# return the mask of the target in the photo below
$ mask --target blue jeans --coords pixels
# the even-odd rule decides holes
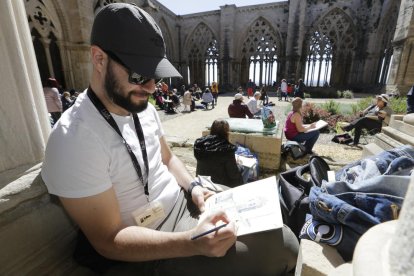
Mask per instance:
[[[398,214],[401,209],[404,197],[400,197],[386,194],[372,193],[350,192],[333,195],[325,193],[318,187],[312,187],[309,197],[310,202],[309,206],[312,214],[311,220],[319,221],[330,226],[330,228],[335,229],[341,232],[339,239],[336,243],[337,250],[346,261],[351,261],[355,246],[360,237],[370,228],[382,222],[397,219]],[[308,221],[305,225],[309,224]]]
[[[388,175],[382,175],[374,177],[353,183],[342,181],[326,182],[322,183],[321,187],[322,191],[331,194],[341,194],[351,192],[374,193],[384,194],[396,196],[401,197],[405,197],[410,181],[410,176]]]
[[[311,131],[311,132],[304,133],[306,132],[301,132],[291,139],[291,140],[301,143],[305,142],[304,144],[307,153],[312,153],[312,149],[318,138],[320,133],[319,131]]]
[[[405,145],[386,151],[384,151],[374,156],[372,156],[359,160],[348,165],[339,170],[335,175],[335,179],[338,181],[343,181],[352,183],[367,179],[381,174],[392,175],[398,174],[399,175],[409,175],[414,163],[414,147],[410,145]]]
[[[395,210],[400,211],[404,197],[399,197],[391,195],[375,193],[367,193],[351,192],[333,195],[325,193],[318,187],[312,187],[309,198],[311,212],[314,218],[322,220],[329,223],[340,224],[351,227],[354,231],[362,235],[371,227],[382,222],[397,219],[398,212],[395,214]]]

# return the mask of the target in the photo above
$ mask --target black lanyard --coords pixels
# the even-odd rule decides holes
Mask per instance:
[[[138,137],[141,149],[146,171],[147,178],[144,180],[140,166],[138,161],[130,146],[124,138],[117,124],[112,116],[99,99],[95,94],[91,88],[89,87],[87,91],[87,95],[96,108],[102,116],[108,123],[118,134],[122,139],[125,146],[131,158],[134,167],[142,184],[144,185],[144,192],[149,200],[148,179],[149,167],[144,135],[139,119],[136,113],[132,114],[136,132]]]

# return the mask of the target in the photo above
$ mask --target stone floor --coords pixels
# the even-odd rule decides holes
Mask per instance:
[[[193,149],[192,147],[194,140],[201,136],[201,132],[207,128],[215,119],[228,117],[227,110],[228,105],[232,102],[234,93],[227,93],[219,95],[218,103],[214,109],[206,110],[199,110],[189,113],[166,114],[164,111],[160,110],[158,112],[163,125],[166,137],[171,146],[173,151],[184,163],[190,172],[195,175],[196,161],[193,154]],[[353,161],[361,159],[362,154],[362,150],[345,145],[341,145],[331,142],[333,134],[320,133],[321,134],[314,148],[314,152],[324,158],[333,170],[335,170]],[[276,105],[272,108],[275,116],[283,125],[287,114],[290,109],[290,102],[279,102],[276,97],[271,95],[270,100]],[[281,167],[281,171],[307,162],[307,158],[297,160],[293,160],[288,157],[286,161]],[[352,103],[357,101],[357,99],[337,99],[336,101],[343,103]],[[307,99],[307,101],[318,103],[322,103],[328,100],[320,99]]]

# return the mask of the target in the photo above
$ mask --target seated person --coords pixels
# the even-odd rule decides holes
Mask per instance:
[[[260,99],[261,95],[261,93],[259,92],[255,92],[253,97],[248,100],[247,105],[248,108],[251,113],[255,116],[260,116],[261,112],[261,108],[258,107],[258,100]]]
[[[246,118],[246,116],[249,118],[253,118],[253,114],[252,114],[247,106],[248,105],[243,104],[243,98],[242,94],[238,93],[237,93],[234,98],[233,103],[230,104],[228,108],[228,111],[229,117],[234,118]]]
[[[213,212],[200,220],[196,215],[205,211],[205,199],[214,193],[203,186],[186,169],[184,165],[168,146],[163,128],[157,111],[148,101],[149,94],[155,90],[154,79],[181,76],[165,56],[165,44],[159,28],[152,17],[135,5],[123,3],[111,3],[102,8],[96,17],[92,28],[90,58],[92,70],[89,89],[79,96],[76,105],[66,111],[51,132],[45,154],[41,175],[50,193],[58,196],[65,210],[82,232],[75,253],[75,259],[93,270],[96,275],[233,275],[281,275],[294,271],[298,250],[298,242],[289,227],[237,237],[236,221],[228,217],[224,211]],[[119,84],[119,94],[126,95],[132,90],[138,94],[133,101],[110,101],[107,76],[112,73],[114,84]],[[130,64],[133,70],[139,72],[147,70],[150,81],[145,84],[137,84],[136,79],[130,78],[122,64]],[[191,239],[223,222],[228,223],[225,227],[196,239]],[[101,47],[109,51],[122,62],[117,64]],[[143,58],[154,61],[150,64],[140,62]],[[132,51],[129,55],[123,55],[128,49]],[[139,37],[129,35],[133,33],[140,33]],[[156,38],[158,47],[152,47]],[[107,28],[113,25],[117,28]]]
[[[152,95],[155,100],[156,105],[161,109],[164,109],[164,101],[163,94],[160,88],[156,88],[155,92],[152,94],[154,95]]]
[[[212,108],[214,108],[214,98],[209,88],[206,88],[204,93],[202,94],[201,103],[202,104],[206,107],[204,108],[207,109],[208,105],[209,104],[211,103],[212,104]]]
[[[264,85],[263,85],[260,91],[260,100],[261,100],[263,105],[265,106],[268,105],[269,101],[269,97],[268,97],[266,89]]]
[[[199,88],[197,84],[194,84],[193,91],[195,92],[193,92],[195,97],[197,100],[201,99],[202,91],[200,87]]]
[[[357,119],[352,122],[347,126],[341,128],[345,131],[350,131],[353,129],[355,129],[354,139],[353,146],[358,146],[360,137],[362,129],[366,129],[369,131],[376,129],[380,132],[383,124],[388,125],[392,112],[391,108],[387,106],[389,101],[388,95],[382,94],[376,97],[377,103],[368,107],[364,111],[360,113],[361,118]]]
[[[292,101],[292,111],[288,113],[285,124],[284,131],[286,138],[289,140],[295,141],[299,143],[303,143],[306,149],[306,153],[310,154],[314,153],[312,151],[313,147],[317,140],[320,134],[318,130],[310,131],[315,128],[315,123],[308,125],[304,125],[301,111],[303,102],[301,98],[297,97]]]
[[[197,160],[196,174],[199,175],[211,176],[211,180],[215,183],[222,184],[230,187],[234,187],[243,184],[243,181],[241,171],[236,161],[235,154],[237,147],[228,141],[229,129],[229,125],[227,121],[218,119],[213,122],[209,135],[197,139],[194,144],[194,154]]]
[[[176,113],[175,109],[174,108],[179,105],[179,99],[177,95],[172,91],[169,91],[168,94],[166,101],[165,99],[166,106],[166,110],[164,110],[168,113]]]

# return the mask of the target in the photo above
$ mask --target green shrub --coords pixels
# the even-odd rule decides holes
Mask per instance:
[[[405,97],[393,97],[391,98],[390,99],[390,106],[392,109],[394,114],[406,114],[407,110],[407,98]]]
[[[353,92],[350,90],[346,90],[342,92],[343,98],[347,99],[351,99],[354,98]]]
[[[334,100],[330,100],[323,104],[322,105],[322,109],[326,110],[326,111],[332,115],[335,115],[339,113],[340,108],[340,104],[334,101]]]

